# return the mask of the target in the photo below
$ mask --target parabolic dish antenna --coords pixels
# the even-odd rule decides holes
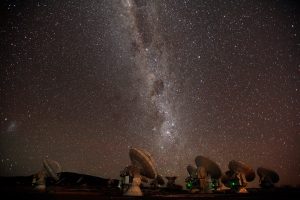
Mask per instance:
[[[142,175],[148,178],[153,179],[157,177],[157,173],[155,167],[154,161],[150,153],[144,150],[139,149],[135,148],[131,148],[129,151],[129,155],[133,166],[135,166],[139,168],[140,170],[141,175]]]
[[[231,160],[228,165],[229,171],[225,172],[225,175],[223,175],[222,179],[221,179],[225,186],[229,187],[230,188],[234,191],[240,193],[246,193],[248,192],[246,188],[248,182],[250,182],[254,180],[255,178],[255,173],[253,169],[251,167],[244,163],[240,161]]]
[[[250,182],[254,180],[255,178],[255,171],[250,167],[246,164],[240,161],[237,161],[233,160],[231,161],[230,161],[228,166],[231,171],[240,173],[244,174],[247,182]]]
[[[37,173],[33,176],[32,184],[34,185],[35,189],[41,192],[45,191],[46,187],[46,178],[50,177],[57,181],[59,180],[59,173],[62,171],[60,166],[59,163],[53,160],[48,159],[44,159],[43,162],[43,166],[42,170]]]
[[[261,167],[257,168],[257,173],[260,179],[260,186],[263,188],[270,188],[274,187],[274,183],[277,183],[279,180],[279,175],[273,170]]]
[[[129,172],[128,174],[125,170],[125,175],[129,175],[132,179],[132,183],[129,185],[129,189],[124,193],[124,195],[131,196],[142,196],[143,194],[139,186],[142,180],[155,179],[154,182],[158,182],[162,183],[164,182],[162,178],[163,177],[159,177],[156,170],[154,161],[150,153],[144,150],[135,148],[130,148],[129,152],[129,156],[131,161],[131,166],[130,166],[126,168],[130,171]]]
[[[58,181],[59,179],[58,173],[62,172],[61,171],[61,167],[58,162],[57,162],[53,160],[48,159],[44,159],[43,162],[43,166],[46,172],[48,177],[52,177],[55,181]]]
[[[222,173],[218,165],[213,161],[208,158],[202,156],[198,156],[195,158],[195,162],[198,168],[201,167],[205,168],[206,171],[209,175],[210,173],[211,178],[215,179],[219,179],[221,177]]]

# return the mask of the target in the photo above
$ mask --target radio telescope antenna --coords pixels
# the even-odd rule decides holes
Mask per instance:
[[[36,174],[34,176],[32,183],[35,187],[35,189],[41,191],[45,191],[46,187],[46,178],[50,177],[56,181],[60,180],[59,179],[59,174],[62,170],[60,164],[56,161],[49,159],[44,159],[43,161],[42,170],[40,171]]]
[[[279,180],[279,175],[273,170],[261,167],[260,167],[258,168],[257,169],[257,173],[259,177],[260,181],[260,186],[263,188],[270,188],[274,187],[274,183],[277,183]]]
[[[255,178],[255,173],[253,169],[248,165],[241,161],[237,161],[233,160],[231,162],[230,160],[228,167],[229,169],[222,178],[222,183],[223,181],[224,185],[240,193],[246,193],[248,192],[246,188],[248,182],[250,182],[254,180]]]
[[[162,183],[163,181],[162,177],[158,176],[155,166],[154,160],[153,159],[150,153],[144,150],[135,148],[130,148],[129,152],[129,156],[131,161],[131,166],[127,167],[124,173],[123,172],[123,176],[127,177],[128,175],[128,179],[132,178],[132,182],[133,183],[129,184],[129,187],[127,191],[125,191],[124,195],[129,196],[142,196],[143,194],[139,186],[144,178],[144,180],[151,179],[157,179],[157,183],[158,182]]]

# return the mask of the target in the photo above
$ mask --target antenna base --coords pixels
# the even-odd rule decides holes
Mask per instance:
[[[46,190],[46,185],[36,185],[34,188],[35,191],[41,192],[45,192]]]
[[[248,193],[247,189],[245,187],[241,187],[238,191],[238,193]]]
[[[126,196],[143,196],[143,194],[139,186],[141,182],[141,178],[139,177],[134,177],[132,183],[132,184],[128,190],[123,194]]]

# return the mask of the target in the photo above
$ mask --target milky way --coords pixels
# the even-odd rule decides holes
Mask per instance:
[[[111,178],[119,178],[120,170],[131,163],[127,152],[131,146],[145,149],[153,155],[159,173],[165,176],[176,175],[182,185],[187,174],[186,165],[193,164],[197,155],[207,156],[219,164],[223,172],[227,170],[229,161],[233,159],[244,161],[255,169],[260,166],[268,167],[278,172],[281,178],[279,184],[300,184],[299,77],[300,58],[299,53],[299,6],[293,1],[182,1],[158,0],[48,1],[29,2],[8,0],[1,4],[0,17],[0,42],[1,48],[0,60],[1,94],[0,117],[1,126],[0,143],[0,175],[8,176],[33,174],[41,168],[43,158],[47,157],[59,162],[64,170]],[[252,185],[257,185],[257,178]]]
[[[146,110],[150,107],[154,107],[147,112],[153,112],[158,119],[154,121],[153,128],[155,143],[156,148],[160,150],[160,156],[162,160],[163,167],[169,175],[174,175],[179,169],[173,164],[179,162],[179,152],[183,151],[182,146],[183,139],[180,143],[174,144],[179,137],[176,126],[176,111],[174,99],[176,94],[174,92],[176,89],[174,85],[174,80],[177,78],[171,75],[168,50],[165,44],[165,40],[161,34],[160,22],[155,2],[148,2],[124,0],[122,3],[122,10],[124,10],[124,15],[121,15],[121,23],[125,25],[125,28],[129,33],[134,53],[135,66],[137,70],[135,76],[141,78],[141,84],[139,89],[141,101]],[[171,160],[167,158],[172,153],[173,159]],[[167,167],[165,166],[173,166],[174,167]]]

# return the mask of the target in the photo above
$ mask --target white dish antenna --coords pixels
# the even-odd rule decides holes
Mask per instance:
[[[263,188],[269,188],[274,187],[274,183],[277,183],[279,180],[279,175],[273,170],[261,167],[257,168],[257,173],[260,179],[260,186]]]
[[[56,181],[60,180],[59,179],[59,174],[62,170],[61,167],[58,162],[55,161],[50,159],[44,159],[43,162],[43,167],[41,171],[34,175],[32,183],[34,185],[35,189],[41,192],[45,191],[46,187],[46,179],[49,177],[53,178]]]
[[[139,168],[141,175],[142,175],[148,178],[153,179],[157,177],[157,174],[154,161],[150,153],[144,150],[135,148],[131,148],[129,151],[129,155],[131,160],[132,165],[137,167],[138,168]]]
[[[219,179],[221,177],[222,173],[218,165],[213,161],[206,157],[202,156],[198,156],[195,158],[195,162],[198,168],[203,167],[207,173],[208,174],[212,177],[210,178]]]
[[[243,162],[239,161],[232,160],[231,162],[230,160],[228,167],[229,169],[222,178],[222,183],[223,181],[224,185],[239,193],[247,193],[247,188],[246,190],[247,183],[253,181],[255,178],[255,171],[248,165]]]
[[[243,174],[245,177],[247,182],[250,182],[254,180],[255,178],[255,171],[248,165],[243,162],[239,161],[237,161],[233,160],[229,162],[229,166],[228,166],[230,170],[234,172]]]
[[[126,167],[121,173],[121,176],[128,176],[132,178],[132,180],[131,185],[129,182],[129,187],[127,191],[125,191],[124,195],[131,196],[142,196],[143,194],[139,186],[140,185],[142,181],[147,182],[148,182],[148,179],[154,179],[153,185],[154,184],[164,183],[163,178],[157,174],[157,171],[155,167],[155,163],[150,153],[144,150],[135,148],[130,148],[129,152],[129,156],[131,161],[131,166]]]
[[[198,190],[201,192],[211,192],[214,190],[219,190],[220,188],[220,180],[219,180],[222,174],[222,173],[219,166],[215,162],[208,158],[200,155],[195,158],[195,161],[197,168],[193,167],[192,165],[188,165],[187,168],[189,175],[190,176],[185,179],[186,184],[186,188],[192,190]]]

